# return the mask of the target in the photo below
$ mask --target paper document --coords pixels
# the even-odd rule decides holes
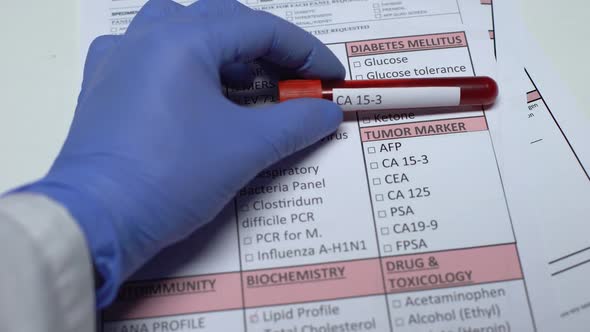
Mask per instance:
[[[525,191],[512,186],[518,181],[518,167],[510,168],[507,176],[504,163],[516,157],[515,148],[508,149],[502,138],[515,130],[503,125],[503,114],[534,105],[524,103],[524,79],[506,83],[510,90],[491,110],[474,109],[460,113],[441,110],[375,111],[349,114],[339,129],[314,146],[258,174],[252,182],[241,190],[216,220],[181,243],[162,252],[124,285],[114,304],[103,312],[100,327],[107,332],[149,331],[252,331],[275,332],[375,331],[535,331],[538,326],[535,308],[547,308],[547,297],[531,295],[527,279],[542,270],[539,256],[532,255],[532,237],[525,238],[526,258],[521,252],[520,234],[525,228],[530,206],[519,201]],[[258,1],[244,0],[245,5],[283,17],[317,36],[333,51],[347,70],[347,80],[363,79],[489,75],[496,76],[495,23],[491,1],[461,0]],[[145,1],[82,1],[82,56],[93,38],[101,34],[121,34]],[[225,89],[227,97],[240,104],[253,106],[276,101],[276,82],[259,68],[253,85],[242,89]],[[548,129],[541,124],[539,131],[549,142]],[[526,163],[535,160],[534,152],[525,153]],[[546,281],[536,278],[535,291]],[[538,111],[548,107],[536,99]]]
[[[508,60],[513,63],[513,77],[520,78],[524,98],[512,107],[521,111],[505,113],[502,148],[504,155],[502,163],[507,195],[511,203],[511,213],[515,222],[515,230],[534,315],[539,331],[585,331],[590,323],[590,294],[587,290],[587,282],[590,269],[590,240],[588,236],[590,213],[590,176],[590,147],[587,143],[589,139],[590,117],[583,112],[544,56],[542,51],[533,43],[526,30],[520,23],[518,2],[499,2],[495,7],[497,24],[497,54],[500,61]]]

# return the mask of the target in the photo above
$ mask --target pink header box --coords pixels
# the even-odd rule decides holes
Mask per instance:
[[[418,122],[395,125],[368,127],[361,128],[361,138],[363,142],[414,137],[439,135],[444,134],[451,134],[465,132],[470,132],[483,131],[488,129],[484,116],[479,117],[461,118],[457,119],[439,120],[424,122]]]
[[[241,286],[240,273],[227,273],[215,275],[194,277],[178,278],[144,282],[133,282],[125,285],[120,294],[125,294],[125,290],[140,289],[168,288],[170,290],[180,289],[184,291],[171,291],[166,294],[147,294],[124,297],[120,296],[112,306],[105,310],[104,317],[105,321],[145,318],[160,316],[195,313],[223,310],[242,309]],[[197,291],[187,289],[187,284],[204,284],[208,285]],[[215,284],[211,285],[211,279]]]
[[[541,99],[540,93],[536,90],[532,91],[527,93],[527,103],[529,103],[535,101],[539,99]]]
[[[490,5],[492,4],[492,0],[480,0],[480,4],[485,5]]]
[[[428,35],[412,36],[371,40],[346,43],[346,47],[348,56],[360,56],[382,54],[415,51],[462,47],[467,47],[466,37],[464,32],[455,32],[453,33],[434,34]]]
[[[286,304],[323,300],[328,300],[358,296],[366,296],[380,294],[384,294],[382,276],[378,259],[369,259],[365,260],[336,263],[311,265],[289,268],[263,270],[243,273],[244,286],[244,294],[246,307],[251,307]],[[273,283],[266,285],[248,283],[248,278],[259,277],[270,274],[291,275],[308,271],[317,271],[323,269],[337,269],[333,271],[343,271],[327,278],[320,278],[312,280],[295,280]]]
[[[386,258],[382,260],[386,286],[388,293],[397,293],[418,290],[444,288],[499,281],[522,279],[522,273],[515,244],[504,245],[447,251],[415,255],[408,255]],[[409,285],[409,279],[414,281],[414,285]],[[441,280],[450,281],[443,283],[435,283]],[[420,260],[423,264],[416,264]],[[403,284],[408,287],[399,287]],[[405,278],[402,283],[398,281]],[[392,281],[395,278],[398,282]]]

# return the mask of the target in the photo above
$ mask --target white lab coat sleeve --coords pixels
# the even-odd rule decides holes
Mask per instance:
[[[88,250],[83,235],[76,222],[62,206],[41,195],[24,193],[7,195],[0,200],[0,331],[13,332],[77,332],[96,331],[93,270]]]

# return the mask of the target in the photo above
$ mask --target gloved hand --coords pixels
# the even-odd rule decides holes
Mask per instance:
[[[345,71],[334,55],[317,39],[294,25],[265,12],[254,11],[232,0],[201,0],[187,8],[169,0],[151,0],[141,9],[124,36],[102,36],[93,42],[88,55],[80,97],[67,140],[49,172],[44,178],[19,190],[42,193],[63,204],[71,213],[83,230],[96,268],[105,280],[97,294],[98,306],[102,307],[111,302],[122,281],[161,249],[186,237],[197,228],[212,220],[240,189],[259,172],[284,157],[308,146],[336,129],[343,118],[339,107],[328,101],[317,99],[296,100],[264,108],[244,108],[229,101],[222,93],[221,76],[240,80],[247,68],[245,63],[259,59],[292,71],[299,76],[326,79],[342,79]]]

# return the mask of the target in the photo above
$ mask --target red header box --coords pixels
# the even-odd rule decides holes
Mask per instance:
[[[464,32],[449,33],[425,35],[404,37],[381,39],[362,41],[346,43],[348,57],[382,54],[415,51],[439,49],[462,47],[467,47],[467,42],[466,37]]]
[[[127,283],[121,289],[117,299],[104,313],[104,319],[108,321],[146,318],[161,316],[197,313],[223,310],[242,309],[241,287],[240,272],[193,277],[174,278],[159,280]]]
[[[382,262],[386,280],[387,293],[397,293],[420,290],[465,286],[469,285],[522,279],[522,274],[515,244],[510,244],[485,247],[453,250],[431,253],[383,258]]]
[[[540,93],[536,90],[532,91],[527,93],[527,103],[528,103],[541,99]]]
[[[384,294],[383,282],[379,259],[362,260],[342,262],[263,270],[247,272],[243,272],[245,307],[290,304],[313,301],[323,301],[341,298]]]
[[[425,136],[430,136],[446,134],[451,134],[469,132],[484,131],[488,129],[484,116],[475,117],[418,122],[384,126],[365,127],[361,129],[361,138],[363,142],[405,138]]]

